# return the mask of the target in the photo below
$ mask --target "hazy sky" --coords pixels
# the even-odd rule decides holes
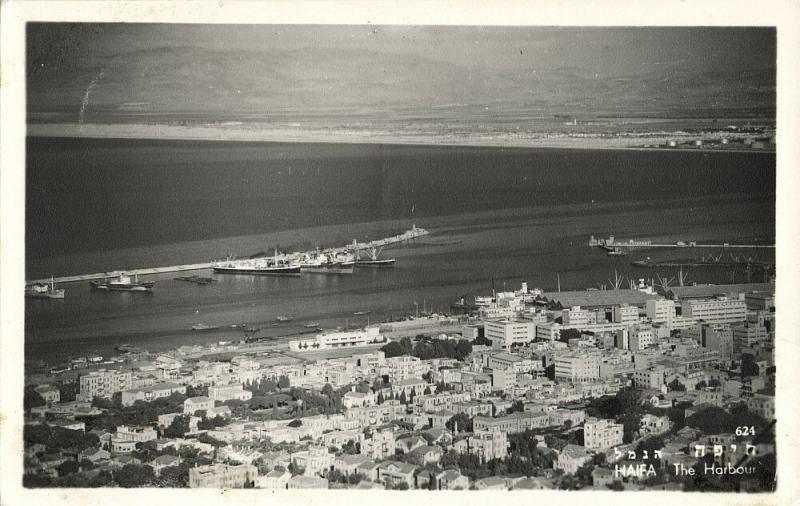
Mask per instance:
[[[238,110],[307,110],[375,108],[425,109],[433,107],[493,105],[552,111],[567,108],[610,111],[627,108],[642,111],[748,108],[770,112],[775,104],[775,31],[768,28],[579,28],[513,27],[221,25],[84,24],[30,24],[28,29],[29,111],[78,110],[83,102],[86,114],[134,103],[151,112]]]

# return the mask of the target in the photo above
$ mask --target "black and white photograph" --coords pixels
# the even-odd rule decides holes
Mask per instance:
[[[730,493],[767,501],[788,482],[779,480],[778,462],[796,448],[778,444],[788,430],[775,414],[798,400],[779,376],[776,356],[797,351],[796,331],[783,325],[794,308],[779,292],[796,268],[780,232],[795,211],[780,212],[779,158],[797,137],[781,132],[778,82],[781,29],[776,23],[592,24],[385,22],[356,16],[352,23],[266,22],[262,18],[220,22],[30,19],[20,25],[24,58],[15,68],[21,91],[14,210],[2,210],[21,230],[1,262],[22,284],[3,283],[3,352],[14,339],[18,404],[2,413],[20,427],[2,438],[15,449],[21,466],[5,468],[3,479],[23,489],[257,489],[283,495],[299,489],[351,491],[428,491],[445,501],[452,491],[559,492],[657,492],[676,502],[690,495]]]

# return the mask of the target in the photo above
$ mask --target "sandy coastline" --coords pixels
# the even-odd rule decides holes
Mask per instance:
[[[187,126],[148,124],[83,124],[75,123],[41,124],[27,124],[27,135],[37,137],[69,137],[184,140],[255,142],[313,143],[391,144],[456,146],[573,149],[678,150],[697,150],[689,148],[666,148],[644,147],[644,145],[665,145],[669,140],[690,141],[697,139],[708,139],[708,135],[679,133],[672,135],[663,134],[588,135],[571,135],[556,133],[538,133],[522,134],[500,133],[496,134],[476,133],[462,135],[423,133],[398,133],[382,131],[352,130],[330,130],[306,128],[287,128],[257,125],[248,126],[240,125]],[[702,148],[703,151],[721,151],[754,152],[774,151],[774,146],[763,149],[750,149],[735,147],[722,149]]]

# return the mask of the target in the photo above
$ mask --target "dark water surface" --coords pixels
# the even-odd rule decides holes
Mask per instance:
[[[67,284],[65,301],[26,301],[26,358],[56,359],[87,352],[109,353],[114,345],[127,342],[158,350],[185,343],[241,337],[236,330],[192,334],[190,326],[200,322],[222,326],[244,322],[264,328],[262,335],[288,333],[313,320],[325,326],[366,324],[366,317],[351,314],[370,309],[372,321],[414,311],[414,304],[444,311],[456,295],[527,282],[531,285],[554,290],[558,272],[564,290],[605,284],[615,269],[630,278],[654,277],[656,271],[631,267],[629,261],[649,256],[655,259],[687,257],[687,251],[642,251],[617,259],[586,247],[589,233],[668,241],[687,240],[766,244],[774,241],[775,154],[745,153],[542,150],[454,147],[199,142],[30,138],[28,142],[26,254],[27,278],[204,261],[230,253],[249,254],[272,247],[303,248],[395,234],[415,223],[431,230],[432,236],[385,253],[399,259],[394,270],[358,271],[351,276],[304,275],[297,278],[256,278],[245,276],[217,276],[221,281],[204,287],[173,280],[175,273],[150,277],[156,282],[155,294],[91,293],[86,283]],[[709,267],[689,272],[690,282],[745,282],[745,271]],[[293,323],[271,326],[281,313],[295,316]],[[741,252],[771,261],[773,254],[754,250]],[[667,268],[657,272],[674,276]]]

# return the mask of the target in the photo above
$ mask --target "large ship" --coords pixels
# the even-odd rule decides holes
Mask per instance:
[[[380,268],[393,267],[396,261],[394,258],[386,259],[380,259],[377,257],[381,254],[381,249],[373,247],[367,251],[367,257],[363,258],[359,255],[355,262],[356,267],[365,267]]]
[[[213,266],[213,271],[217,273],[228,274],[272,275],[300,275],[301,271],[301,264],[283,256],[279,256],[276,251],[275,256],[261,258],[242,260],[235,260],[229,259],[223,262],[219,262]]]
[[[307,254],[300,260],[300,272],[307,273],[338,274],[353,274],[354,266],[356,261],[354,255],[347,253],[317,253],[311,254]]]
[[[53,276],[49,284],[45,283],[37,283],[27,286],[25,290],[25,296],[30,298],[47,299],[64,299],[65,295],[65,289],[56,289]]]
[[[114,291],[151,292],[155,282],[139,282],[137,273],[133,279],[127,273],[122,273],[115,278],[106,278],[103,280],[94,280],[90,281],[90,286],[93,290]]]

